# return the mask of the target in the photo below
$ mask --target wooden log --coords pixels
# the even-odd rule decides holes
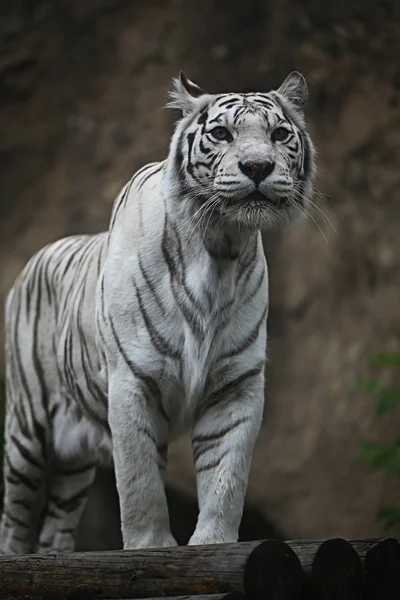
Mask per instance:
[[[339,598],[342,600],[363,600],[365,592],[365,581],[361,558],[350,543],[342,539],[338,538],[325,541],[319,548],[313,561],[310,586],[311,592],[310,597],[314,600],[332,600]]]
[[[376,545],[367,552],[364,563],[368,591],[367,596],[368,600],[398,600],[400,597],[400,545],[397,539],[389,538]]]
[[[246,563],[244,571],[244,587],[246,598],[253,600],[263,600],[267,598],[278,598],[282,600],[300,600],[303,593],[304,573],[298,556],[288,544],[280,541],[262,542],[250,555]]]
[[[193,546],[147,550],[8,556],[0,556],[0,600],[17,600],[24,596],[44,600],[95,600],[107,598],[131,599],[185,595],[218,594],[232,592],[243,593],[244,569],[249,556],[261,542],[243,542],[234,544],[203,546]],[[288,543],[297,555],[304,569],[309,571],[321,541],[293,541]],[[369,539],[350,542],[361,557],[381,540]]]

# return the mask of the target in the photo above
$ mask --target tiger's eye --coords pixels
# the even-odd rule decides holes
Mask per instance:
[[[222,126],[218,126],[211,130],[210,133],[214,138],[220,141],[230,141],[233,139],[231,133],[226,128]]]
[[[279,142],[285,141],[288,137],[290,133],[289,130],[283,127],[277,127],[273,132],[271,138],[272,136],[273,141],[281,141]]]

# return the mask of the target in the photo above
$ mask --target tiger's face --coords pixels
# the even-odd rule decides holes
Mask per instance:
[[[315,172],[313,145],[304,123],[303,109],[307,96],[307,87],[304,78],[298,73],[292,73],[278,90],[265,93],[208,95],[182,74],[176,82],[170,106],[180,108],[185,116],[179,123],[171,144],[171,153],[174,158],[175,173],[186,198],[192,198],[194,208],[204,206],[204,212],[217,220],[249,229],[265,229],[306,212],[312,193],[312,184]]]

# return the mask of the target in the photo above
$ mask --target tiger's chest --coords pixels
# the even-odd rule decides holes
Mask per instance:
[[[206,278],[199,268],[185,271],[185,279],[178,282],[167,280],[159,287],[159,297],[163,299],[162,309],[149,295],[138,302],[136,321],[138,325],[136,333],[137,346],[141,349],[142,368],[160,383],[164,405],[175,422],[188,421],[207,396],[226,383],[227,378],[232,377],[243,359],[238,351],[251,334],[262,313],[265,303],[250,302],[247,306],[243,306],[243,291],[236,286],[232,277]],[[254,353],[254,360],[262,359],[265,344],[256,345],[249,351]],[[243,360],[249,361],[248,354]]]
[[[226,365],[223,359],[224,350],[230,337],[229,324],[225,327],[219,327],[223,322],[216,319],[214,314],[197,316],[196,327],[188,323],[184,317],[177,312],[170,322],[168,341],[176,350],[173,356],[154,354],[154,348],[150,347],[149,341],[145,342],[149,356],[153,355],[152,365],[148,366],[153,378],[159,382],[160,387],[163,398],[163,404],[169,415],[174,429],[179,433],[179,428],[183,428],[192,421],[193,416],[208,394],[215,390],[221,382]]]

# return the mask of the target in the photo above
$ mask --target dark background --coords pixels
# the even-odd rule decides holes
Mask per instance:
[[[111,205],[119,189],[139,166],[165,157],[174,114],[163,110],[171,80],[182,67],[190,78],[210,92],[266,90],[279,85],[293,68],[303,72],[309,84],[308,123],[320,154],[316,202],[327,218],[316,209],[307,223],[264,237],[271,275],[270,356],[266,417],[254,456],[248,494],[248,522],[245,537],[282,536],[286,538],[379,536],[383,529],[376,519],[377,510],[399,496],[398,479],[387,480],[381,473],[372,474],[358,456],[363,440],[395,440],[400,425],[397,413],[377,418],[372,401],[354,386],[366,374],[368,356],[379,349],[393,347],[399,326],[400,239],[399,168],[400,136],[400,3],[365,0],[247,0],[170,0],[124,1],[80,0],[38,1],[2,0],[0,13],[0,293],[2,300],[25,262],[40,246],[65,234],[98,231],[107,227]],[[80,546],[85,549],[114,547],[120,544],[115,492],[111,473],[101,473],[82,524]],[[185,438],[172,445],[170,479],[174,529],[182,528],[182,540],[195,519],[194,484],[189,446]]]

